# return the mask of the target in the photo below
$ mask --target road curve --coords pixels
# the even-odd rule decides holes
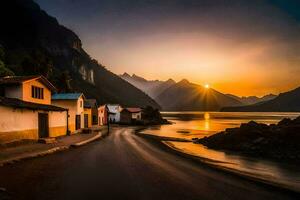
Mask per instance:
[[[0,188],[6,188],[7,193],[0,192],[0,198],[19,199],[17,200],[28,199],[32,200],[37,199],[47,200],[74,199],[151,199],[199,199],[203,200],[208,199],[244,199],[270,199],[274,200],[279,199],[300,199],[292,194],[281,192],[240,178],[235,176],[214,170],[163,150],[155,145],[140,137],[135,135],[133,129],[122,127],[114,127],[108,137],[103,140],[97,141],[86,146],[47,156],[20,162],[13,165],[8,165],[0,168]]]

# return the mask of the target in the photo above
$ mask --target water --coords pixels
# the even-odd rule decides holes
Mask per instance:
[[[241,123],[246,123],[252,120],[262,123],[271,124],[277,123],[281,120],[286,117],[295,118],[300,115],[300,113],[263,113],[229,112],[163,112],[163,117],[174,123],[173,125],[163,126],[156,126],[150,128],[150,133],[156,135],[172,137],[189,139],[194,138],[200,138],[211,135],[224,130],[227,128],[239,127]]]
[[[270,124],[274,124],[287,117],[293,119],[300,116],[300,113],[253,113],[209,112],[167,112],[162,113],[164,117],[173,123],[172,125],[156,126],[150,128],[144,131],[144,133],[167,137],[189,139],[196,138],[200,138],[214,134],[228,128],[239,127],[241,123],[246,123],[252,120],[262,123]],[[226,152],[209,149],[199,144],[195,144],[191,142],[174,142],[168,141],[164,143],[169,146],[185,153],[205,158],[206,162],[231,170],[267,181],[273,180],[271,181],[300,191],[300,168],[296,165],[259,158],[250,157],[231,152]]]

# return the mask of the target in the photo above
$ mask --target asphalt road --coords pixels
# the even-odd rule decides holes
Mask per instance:
[[[207,167],[171,153],[148,141],[134,134],[132,129],[126,128],[113,128],[112,132],[108,137],[104,139],[79,148],[73,149],[47,156],[24,161],[12,165],[8,165],[0,168],[0,188],[6,188],[8,193],[0,192],[0,199],[7,197],[14,199],[28,199],[32,200],[37,199],[45,200],[50,199],[56,200],[63,199],[65,200],[86,199],[182,199],[186,200],[191,199],[211,199],[215,200],[220,199],[249,199],[253,200],[258,199],[297,199],[296,196],[254,183],[235,176],[211,169]]]

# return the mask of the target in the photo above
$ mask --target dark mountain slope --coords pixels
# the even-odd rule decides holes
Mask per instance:
[[[0,38],[0,45],[2,45],[5,52],[5,56],[4,61],[6,69],[7,68],[17,75],[25,75],[42,74],[55,84],[59,91],[75,91],[85,93],[88,98],[96,98],[100,103],[119,103],[129,106],[145,106],[149,105],[158,108],[159,106],[156,102],[144,93],[119,77],[106,69],[96,61],[92,59],[82,48],[81,42],[76,34],[58,23],[56,19],[50,16],[45,12],[32,0],[5,0],[0,3],[1,7],[0,18],[1,25]]]
[[[261,102],[254,105],[237,107],[226,107],[222,109],[222,111],[245,112],[299,112],[300,110],[300,87],[288,92],[282,93],[279,96],[272,100],[264,102]]]

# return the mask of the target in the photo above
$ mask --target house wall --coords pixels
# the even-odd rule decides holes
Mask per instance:
[[[110,114],[109,117],[109,122],[112,123],[117,122],[116,119],[116,114]]]
[[[49,114],[49,137],[55,137],[62,136],[67,134],[67,113],[66,111],[62,112],[56,112],[50,111]]]
[[[101,126],[106,125],[107,123],[107,114],[105,106],[101,106],[100,108],[99,106],[98,113],[98,125]]]
[[[120,123],[126,124],[130,124],[132,121],[132,114],[131,113],[127,111],[123,111],[122,113],[121,111],[120,119]]]
[[[82,95],[77,101],[77,115],[80,115],[81,117],[81,128],[84,128],[84,100]]]
[[[39,138],[38,131],[38,113],[46,113],[43,111],[36,111],[25,109],[16,109],[9,107],[0,106],[0,114],[1,112],[0,121],[0,143],[7,143],[24,139],[29,139],[36,140]],[[55,137],[59,136],[66,135],[67,126],[66,117],[66,111],[62,112],[46,112],[49,116],[49,137]]]
[[[92,109],[90,108],[84,108],[84,114],[87,114],[88,116],[88,126],[89,128],[92,127]]]
[[[0,143],[4,143],[11,142],[23,139],[31,139],[35,140],[38,139],[38,116],[37,112],[34,112],[30,110],[21,110],[17,109],[15,110],[11,108],[7,107],[0,106],[0,114],[1,112],[0,121]]]
[[[43,84],[36,80],[30,80],[32,81],[23,82],[22,87],[23,91],[22,96],[22,100],[35,103],[44,104],[51,104],[51,91]],[[44,99],[40,99],[32,98],[32,94],[31,90],[32,86],[34,86],[39,87],[44,89]]]
[[[141,120],[141,112],[137,113],[132,113],[132,119]]]
[[[117,123],[120,122],[120,113],[122,108],[120,107],[122,106],[116,105],[109,105],[108,107],[110,111],[111,112],[115,114],[109,116],[110,121],[113,121]]]
[[[92,123],[94,125],[98,125],[98,108],[92,108],[92,119],[95,118],[94,122],[93,120]]]
[[[81,97],[77,100],[52,100],[52,105],[54,105],[60,107],[69,109],[69,118],[68,122],[69,130],[71,133],[76,133],[76,115],[80,115],[81,117],[81,128],[84,128],[84,114],[83,101],[83,97]],[[82,102],[82,107],[80,106],[80,102]]]

